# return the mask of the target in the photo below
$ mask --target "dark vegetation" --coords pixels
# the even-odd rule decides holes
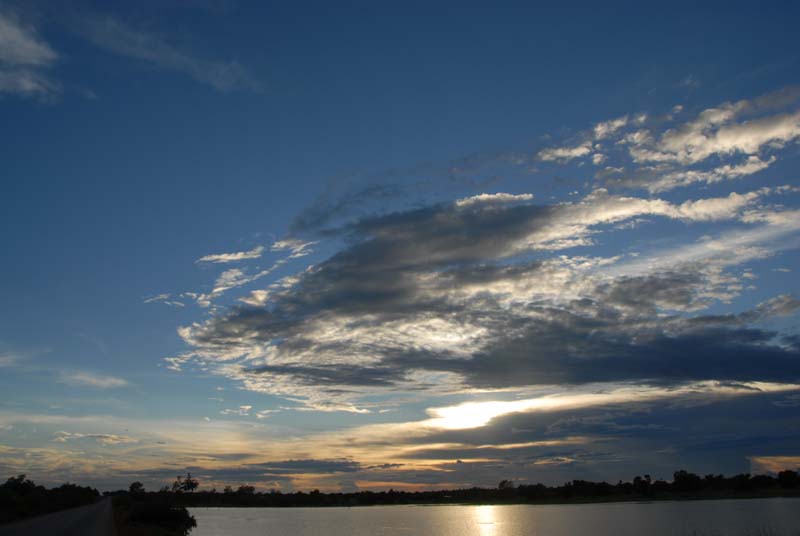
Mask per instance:
[[[517,485],[506,479],[495,488],[476,488],[415,492],[391,490],[379,492],[365,491],[346,493],[323,493],[319,491],[283,493],[279,491],[257,492],[253,486],[243,485],[235,489],[227,485],[223,491],[194,491],[198,485],[180,486],[181,478],[170,488],[165,487],[159,492],[141,494],[147,497],[170,496],[179,505],[189,507],[269,507],[356,506],[407,504],[454,504],[551,503],[734,498],[800,496],[800,477],[796,471],[783,471],[776,476],[743,474],[727,477],[720,475],[701,476],[682,470],[674,473],[672,481],[654,480],[648,475],[638,476],[629,482],[610,483],[575,480],[560,486],[548,487],[542,484]],[[116,492],[120,494],[136,495],[129,492]]]
[[[674,473],[672,481],[654,480],[648,475],[638,476],[629,482],[610,483],[575,480],[559,486],[548,487],[542,484],[517,484],[505,479],[495,488],[476,488],[415,492],[391,490],[379,492],[323,493],[319,491],[283,493],[277,490],[257,492],[254,486],[242,485],[235,489],[227,485],[224,490],[196,491],[201,483],[189,474],[185,477],[178,477],[172,486],[164,486],[159,491],[147,492],[141,482],[133,482],[128,489],[104,493],[112,498],[118,536],[186,536],[197,523],[186,507],[317,507],[413,504],[530,504],[732,498],[800,496],[800,476],[797,471],[784,470],[775,476],[742,474],[729,477],[709,474],[704,477],[682,470]],[[9,522],[92,503],[101,497],[94,488],[65,484],[48,490],[21,476],[9,478],[0,488],[0,522]]]
[[[188,474],[186,478],[179,476],[170,488],[165,487],[155,493],[147,493],[142,483],[137,481],[130,484],[128,491],[120,491],[106,494],[113,495],[116,528],[119,536],[135,536],[144,535],[167,536],[186,536],[196,525],[196,520],[191,516],[183,505],[178,504],[178,499],[183,491],[191,492],[198,487],[199,482]]]
[[[101,496],[96,489],[89,487],[83,487],[68,483],[51,489],[37,485],[23,474],[9,478],[4,484],[0,485],[0,523],[12,522],[65,509],[88,505],[98,500]]]
[[[118,536],[152,535],[157,536],[186,536],[197,523],[184,507],[176,503],[178,493],[185,490],[190,491],[196,488],[199,483],[188,475],[186,479],[179,478],[180,485],[171,490],[158,493],[146,493],[142,484],[137,482],[131,485],[128,492],[113,494],[114,516]],[[9,479],[0,488],[0,524],[13,522],[58,511],[92,504],[102,497],[95,488],[78,486],[69,483],[49,489],[36,484],[23,474]]]
[[[114,495],[113,500],[116,527],[118,536],[137,536],[142,535],[165,536],[186,536],[197,525],[194,517],[189,514],[185,507],[178,505],[172,492],[144,493],[146,492],[134,493],[119,492]]]

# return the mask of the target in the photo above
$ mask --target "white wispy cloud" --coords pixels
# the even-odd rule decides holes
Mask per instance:
[[[86,433],[72,433],[64,431],[59,431],[55,433],[53,441],[63,443],[68,441],[86,439],[92,440],[103,445],[116,445],[123,444],[136,443],[139,441],[126,435]]]
[[[143,303],[162,303],[174,307],[178,307],[180,308],[186,305],[182,302],[172,298],[172,294],[167,293],[160,294],[148,297],[143,300]]]
[[[309,254],[314,251],[310,248],[318,242],[312,241],[306,241],[298,239],[286,238],[273,243],[271,247],[271,251],[290,251],[290,259],[298,258]]]
[[[455,205],[459,207],[466,207],[478,204],[497,204],[523,202],[532,200],[534,197],[532,193],[516,194],[512,194],[501,192],[491,194],[484,193],[456,200]]]
[[[567,162],[571,160],[589,155],[592,151],[592,143],[587,141],[580,144],[572,146],[554,147],[541,150],[537,155],[540,160],[547,161],[552,161]]]
[[[242,405],[237,408],[231,409],[225,409],[220,411],[220,414],[226,415],[230,415],[249,416],[251,410],[253,406],[251,405]]]
[[[628,115],[625,116],[596,124],[593,129],[594,137],[599,140],[606,138],[613,134],[628,124]]]
[[[199,57],[170,43],[167,39],[153,33],[134,28],[111,16],[105,15],[83,17],[78,23],[79,31],[93,44],[115,54],[144,61],[164,69],[182,73],[199,82],[207,84],[220,91],[229,91],[239,89],[257,89],[258,85],[244,67],[236,61],[211,60]]]
[[[39,35],[34,27],[21,21],[12,12],[4,12],[0,5],[0,92],[10,93],[25,97],[52,98],[60,93],[60,84],[47,75],[47,70],[58,59],[58,54]]]
[[[660,174],[652,181],[647,182],[646,187],[651,193],[658,193],[694,183],[704,183],[709,184],[742,177],[756,173],[767,168],[776,161],[776,157],[772,156],[765,160],[756,155],[749,155],[744,162],[736,164],[725,164],[709,170],[684,169]]]
[[[562,164],[578,158],[590,158],[594,166],[611,165],[597,173],[595,178],[608,178],[610,170],[625,171],[619,164],[628,161],[625,176],[611,181],[614,185],[645,189],[657,193],[694,184],[708,184],[745,177],[763,171],[777,161],[777,153],[800,138],[800,111],[796,108],[800,97],[800,88],[791,87],[753,99],[723,103],[703,110],[682,122],[677,119],[685,115],[683,106],[675,106],[669,114],[651,117],[646,114],[622,117],[599,123],[585,131],[569,142],[539,151],[538,159]]]
[[[12,353],[6,352],[0,352],[0,367],[9,367],[14,365],[18,363],[20,359],[18,355]]]
[[[62,373],[60,377],[61,382],[79,386],[84,386],[105,389],[124,387],[128,384],[127,380],[121,378],[108,375],[104,375],[85,371]]]
[[[630,152],[635,162],[677,162],[683,164],[697,163],[715,155],[728,156],[738,154],[755,155],[765,147],[779,148],[800,137],[800,112],[778,114],[733,124],[728,124],[736,115],[733,111],[734,105],[720,109],[712,109],[704,111],[697,120],[687,123],[680,129],[668,131],[652,144],[645,143],[631,146]]]
[[[256,259],[261,257],[264,250],[264,246],[258,246],[250,250],[237,252],[214,254],[205,255],[197,260],[198,263],[228,263],[252,259]]]

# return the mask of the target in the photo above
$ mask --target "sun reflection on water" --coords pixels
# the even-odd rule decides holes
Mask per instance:
[[[478,536],[496,536],[500,534],[497,532],[496,517],[496,506],[492,505],[481,505],[474,508],[474,516],[478,531]]]

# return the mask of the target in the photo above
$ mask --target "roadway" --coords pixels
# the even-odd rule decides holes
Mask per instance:
[[[0,536],[115,536],[112,502],[109,496],[95,503],[85,506],[61,511],[20,521],[6,525],[0,525]]]

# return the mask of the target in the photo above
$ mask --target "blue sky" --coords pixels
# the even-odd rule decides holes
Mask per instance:
[[[680,466],[700,472],[766,471],[800,464],[798,306],[800,74],[792,3],[698,8],[689,5],[537,8],[522,4],[287,5],[209,1],[120,3],[0,2],[1,242],[5,254],[0,281],[0,469],[53,483],[69,479],[111,488],[139,478],[152,488],[189,469],[208,486],[241,483],[280,489],[430,488],[493,484],[502,479],[555,482],[571,478],[629,478],[643,472],[665,477]]]

